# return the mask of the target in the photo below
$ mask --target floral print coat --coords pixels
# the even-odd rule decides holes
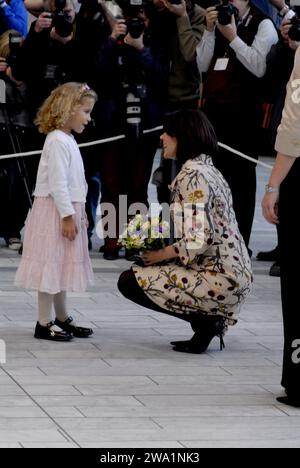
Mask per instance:
[[[205,154],[187,161],[171,185],[172,195],[172,207],[175,230],[181,233],[180,238],[173,246],[177,255],[176,259],[165,264],[144,267],[133,265],[132,269],[140,286],[151,300],[162,308],[178,314],[202,313],[213,315],[221,315],[227,319],[228,324],[232,325],[236,323],[241,306],[251,291],[252,278],[251,265],[247,249],[238,228],[232,203],[232,196],[228,185],[221,174],[214,166],[210,157]],[[187,226],[182,229],[182,219],[188,220]]]

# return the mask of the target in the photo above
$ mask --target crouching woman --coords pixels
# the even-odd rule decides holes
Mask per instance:
[[[176,159],[181,169],[171,186],[173,215],[175,227],[185,218],[183,224],[176,231],[182,233],[178,241],[161,250],[146,252],[143,256],[144,267],[133,264],[131,269],[122,273],[119,279],[118,288],[125,297],[140,305],[153,310],[171,315],[189,322],[194,332],[193,337],[187,341],[170,342],[175,351],[201,354],[206,351],[212,339],[216,336],[220,337],[221,350],[223,346],[223,337],[229,325],[235,325],[242,305],[250,292],[252,280],[251,264],[245,244],[238,228],[232,204],[232,196],[227,183],[219,171],[214,167],[211,157],[217,150],[217,139],[212,126],[204,114],[197,110],[186,110],[167,115],[164,131],[162,136],[164,159]]]

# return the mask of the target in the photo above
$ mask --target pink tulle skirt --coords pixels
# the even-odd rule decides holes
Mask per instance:
[[[74,292],[83,292],[89,284],[93,284],[93,272],[88,250],[88,243],[85,216],[85,207],[84,203],[73,202],[73,206],[76,213],[74,217],[78,230],[78,234],[73,242],[62,236],[62,221],[54,203],[53,198],[49,197],[36,197],[31,211],[28,216],[25,227],[25,233],[22,258],[15,279],[15,285],[24,288],[55,294],[61,291]]]

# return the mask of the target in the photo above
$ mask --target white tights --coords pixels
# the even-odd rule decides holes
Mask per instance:
[[[55,314],[57,319],[64,322],[68,317],[66,306],[66,292],[62,291],[54,295],[39,291],[38,294],[39,321],[40,325],[45,326],[52,321],[52,305],[54,305]]]

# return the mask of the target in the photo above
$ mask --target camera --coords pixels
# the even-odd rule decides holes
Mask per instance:
[[[64,10],[66,6],[66,0],[55,0],[55,9],[52,15],[53,23],[52,21],[52,26],[55,28],[56,32],[60,37],[65,38],[71,35],[73,31],[73,27],[70,16]]]
[[[144,0],[116,0],[123,13],[125,19],[128,32],[132,38],[136,39],[140,37],[144,31],[145,27],[144,20],[141,18],[139,16],[145,4]]]
[[[23,40],[22,35],[17,32],[10,32],[9,35],[9,54],[7,58],[7,64],[12,68],[13,68],[16,62],[19,49],[21,47]]]
[[[289,38],[294,41],[300,41],[300,0],[291,0],[290,5],[293,9],[295,13],[295,16],[290,19],[290,22],[292,25],[288,33]]]
[[[234,14],[236,18],[238,14],[238,11],[236,7],[231,4],[229,0],[222,0],[221,4],[215,6],[215,7],[218,12],[218,22],[222,25],[227,25],[231,23],[231,18]]]
[[[142,104],[147,92],[146,86],[141,84],[129,87],[127,87],[126,104],[126,135],[129,140],[134,141],[140,140],[142,136]]]

